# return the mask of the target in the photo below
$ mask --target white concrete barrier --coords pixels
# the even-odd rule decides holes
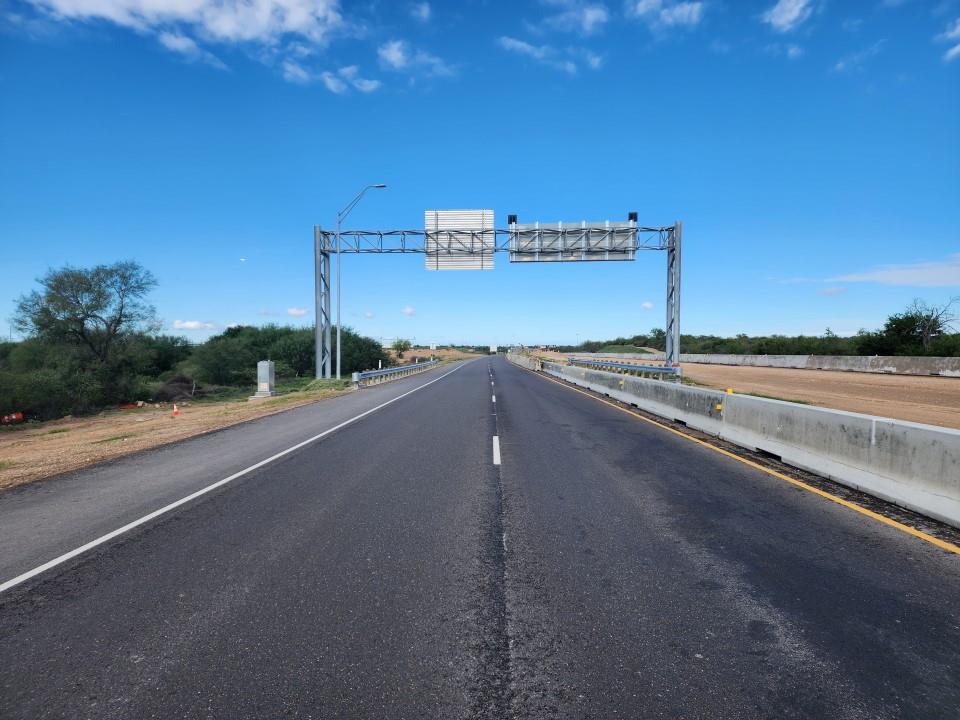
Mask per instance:
[[[680,358],[682,363],[733,365],[755,367],[764,367],[912,375],[928,375],[950,377],[960,377],[960,357],[886,356],[775,355],[701,354],[681,353]],[[570,353],[574,357],[614,359],[660,362],[664,360],[664,354],[606,353]]]
[[[663,417],[674,420],[742,446],[779,456],[785,463],[797,466],[960,528],[960,431],[951,429],[738,394],[729,393],[543,361],[542,371]],[[531,369],[531,357],[509,354],[508,359]]]

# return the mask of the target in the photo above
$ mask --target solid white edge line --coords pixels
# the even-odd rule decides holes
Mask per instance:
[[[501,463],[500,445],[498,436],[493,436],[492,440],[493,442],[493,464],[499,466]]]
[[[1,584],[0,589],[1,593],[104,543],[173,510],[234,480],[266,465],[322,438],[346,426],[442,379],[459,370],[469,363],[464,363],[443,375],[404,393],[297,444],[165,506],[36,567]]]

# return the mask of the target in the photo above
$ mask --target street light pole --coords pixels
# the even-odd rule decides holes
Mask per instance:
[[[336,245],[337,272],[336,277],[336,302],[337,306],[336,317],[337,330],[336,337],[337,346],[336,369],[336,378],[341,380],[341,222],[359,202],[368,189],[386,189],[386,184],[373,184],[365,187],[358,193],[348,205],[337,214]]]

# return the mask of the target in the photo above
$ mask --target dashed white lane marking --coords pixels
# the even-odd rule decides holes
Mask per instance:
[[[327,430],[201,489],[72,550],[7,581],[0,584],[0,593],[5,591],[90,550],[222,486],[320,439],[415,392],[423,389],[443,379],[465,365],[459,365],[451,371],[355,416]],[[495,439],[495,462],[499,465],[499,452]]]
[[[500,445],[498,436],[493,436],[493,464],[499,466],[501,463]]]
[[[492,402],[495,403],[496,403],[496,396],[494,395],[492,395]]]

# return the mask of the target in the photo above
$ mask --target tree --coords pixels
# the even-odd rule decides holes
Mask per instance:
[[[125,335],[151,326],[155,323],[154,308],[145,302],[145,297],[156,284],[154,276],[135,261],[125,261],[109,265],[99,265],[90,269],[66,267],[49,271],[39,282],[43,289],[19,297],[13,321],[17,329],[34,337],[55,343],[68,342],[84,348],[98,363],[105,365],[110,361],[113,348]]]
[[[274,359],[284,362],[298,377],[310,374],[314,371],[315,361],[315,342],[313,330],[297,330],[277,341],[272,347],[271,355]]]
[[[938,341],[948,334],[956,317],[953,308],[960,301],[960,297],[955,297],[940,305],[930,305],[916,298],[903,312],[889,316],[882,329],[878,332],[861,331],[857,336],[856,343],[858,353],[868,355],[918,355],[930,353],[935,344],[942,345]]]
[[[396,353],[398,358],[403,359],[403,353],[411,349],[412,345],[410,340],[397,338],[392,344],[392,348]]]
[[[925,302],[917,299],[909,306],[905,315],[912,317],[916,324],[916,329],[925,352],[929,351],[932,341],[936,338],[950,330],[953,322],[957,319],[952,307],[960,301],[960,296],[955,296],[942,305],[936,306],[929,305]]]

